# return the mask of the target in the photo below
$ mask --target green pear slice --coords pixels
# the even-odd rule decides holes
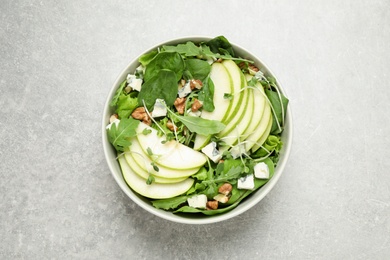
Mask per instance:
[[[156,130],[141,122],[137,129],[137,138],[140,145],[144,153],[150,155],[148,154],[152,153],[152,160],[159,166],[163,166],[167,168],[173,169],[180,170],[199,168],[205,164],[208,158],[202,153],[194,150],[189,147],[182,144],[174,140],[166,142],[164,136],[159,137]],[[144,129],[150,130],[150,134],[143,134]]]
[[[242,133],[243,139],[244,139],[252,133],[253,133],[260,123],[264,113],[266,103],[265,93],[262,85],[259,82],[251,89],[253,100],[254,109],[253,107],[253,113],[248,126],[246,130]],[[248,74],[245,75],[247,81],[250,81],[253,76]]]
[[[146,172],[165,179],[176,179],[185,178],[190,176],[196,173],[200,168],[186,169],[179,170],[175,169],[167,168],[163,166],[158,166],[159,170],[158,172],[153,169],[152,162],[153,162],[147,154],[145,154],[136,138],[135,137],[130,147],[132,152],[130,154],[134,160],[137,165]]]
[[[226,69],[229,73],[232,84],[232,91],[233,97],[230,102],[231,102],[231,108],[228,112],[228,115],[226,119],[223,123],[230,123],[230,121],[234,120],[242,105],[245,101],[245,99],[246,95],[241,94],[241,89],[243,89],[246,85],[245,78],[237,64],[234,61],[230,60],[225,60],[221,63]]]
[[[140,167],[138,163],[135,160],[131,153],[125,153],[125,158],[128,164],[133,171],[135,173],[146,181],[151,173],[150,171],[150,173],[144,169]],[[153,174],[152,174],[154,178],[154,182],[157,183],[175,183],[183,181],[188,178],[187,177],[175,178],[165,178],[157,176]]]
[[[213,100],[215,109],[211,112],[203,110],[201,116],[201,118],[212,120],[216,120],[224,123],[229,115],[232,104],[229,99],[224,98],[225,93],[233,94],[233,88],[231,78],[229,74],[224,65],[220,63],[216,62],[211,65],[210,78],[214,84],[214,93]],[[206,136],[197,134],[194,141],[194,149],[199,150],[208,144],[211,136]]]
[[[194,181],[191,177],[181,182],[175,183],[153,183],[147,186],[145,179],[142,178],[135,173],[133,171],[127,163],[126,159],[122,156],[119,156],[118,160],[120,165],[125,182],[130,186],[134,191],[143,196],[154,199],[160,199],[171,198],[182,194],[189,190],[192,186]]]
[[[270,120],[272,124],[271,108],[267,102],[265,107],[263,115],[260,122],[254,131],[246,138],[245,139],[245,150],[248,152],[256,143],[263,135],[266,131],[268,126],[269,126],[269,122]]]
[[[253,146],[251,149],[251,152],[254,152],[261,147],[264,142],[265,142],[268,137],[270,133],[271,127],[272,129],[272,125],[273,121],[271,116],[267,127],[263,134]]]

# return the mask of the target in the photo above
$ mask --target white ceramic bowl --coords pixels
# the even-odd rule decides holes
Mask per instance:
[[[284,132],[282,134],[283,148],[280,154],[280,158],[273,177],[265,185],[241,202],[237,207],[230,211],[219,215],[209,216],[186,214],[188,215],[180,215],[154,208],[148,200],[134,192],[126,183],[123,178],[119,165],[116,159],[116,152],[108,140],[106,132],[106,125],[108,124],[110,115],[114,112],[109,104],[114,95],[116,90],[120,84],[126,77],[129,72],[133,73],[139,65],[138,58],[143,54],[154,50],[163,45],[175,45],[180,43],[184,43],[188,41],[198,42],[207,41],[214,37],[194,36],[189,36],[175,39],[163,42],[146,50],[128,64],[128,66],[121,72],[111,88],[105,104],[102,122],[102,129],[103,147],[106,159],[110,170],[112,174],[119,186],[131,200],[147,211],[159,217],[175,222],[189,224],[204,224],[213,223],[229,219],[238,215],[246,211],[254,206],[262,200],[270,191],[274,187],[281,175],[288,159],[292,142],[292,119],[290,105],[287,110]],[[234,49],[236,56],[252,60],[257,67],[261,68],[265,75],[272,75],[276,80],[281,92],[288,97],[282,88],[280,83],[275,76],[261,60],[245,49],[231,42],[230,42]]]

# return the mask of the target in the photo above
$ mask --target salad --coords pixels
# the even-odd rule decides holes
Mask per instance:
[[[120,165],[124,179],[130,188],[140,195],[149,199],[151,204],[156,208],[177,213],[189,213],[211,215],[220,214],[234,208],[249,195],[259,189],[272,178],[279,159],[279,154],[282,147],[281,135],[284,128],[288,99],[280,92],[275,79],[264,74],[252,61],[236,55],[232,46],[225,37],[220,36],[205,42],[187,42],[175,45],[164,45],[139,57],[139,65],[118,87],[110,103],[113,113],[106,128],[108,139],[117,152],[117,159]]]

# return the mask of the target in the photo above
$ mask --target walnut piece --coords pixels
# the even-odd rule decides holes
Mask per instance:
[[[191,81],[190,79],[190,86],[191,90],[194,90],[195,88],[197,89],[201,89],[203,85],[201,80],[196,80],[192,79]]]
[[[150,126],[152,122],[151,123],[151,119],[147,113],[144,107],[138,107],[132,112],[131,116],[135,119],[141,120],[144,123]]]
[[[203,105],[202,104],[198,99],[194,99],[194,102],[191,107],[191,111],[194,112],[198,111]]]
[[[251,70],[255,72],[258,72],[259,70],[260,69],[255,66],[251,64],[251,65],[248,66],[249,70]]]
[[[214,200],[212,201],[208,201],[206,204],[206,208],[209,210],[214,210],[218,208],[218,201]]]
[[[173,131],[177,130],[176,126],[169,120],[168,120],[166,124],[167,128],[172,131]]]
[[[226,195],[230,194],[230,193],[232,190],[232,185],[229,183],[224,183],[218,190],[219,193]]]
[[[181,98],[176,98],[175,102],[174,100],[174,105],[179,114],[184,114],[185,107],[185,103],[186,99],[185,97]]]

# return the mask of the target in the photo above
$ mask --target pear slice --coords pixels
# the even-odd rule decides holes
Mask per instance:
[[[245,105],[245,98],[246,96],[241,94],[241,89],[243,89],[246,85],[245,78],[237,64],[234,61],[230,60],[225,60],[221,63],[226,69],[229,74],[232,84],[232,91],[233,97],[230,102],[231,102],[231,108],[228,112],[228,115],[226,119],[223,123],[229,123],[233,120],[234,120],[238,112],[242,110],[241,108],[244,103]]]
[[[272,122],[271,109],[268,103],[267,102],[265,107],[263,115],[260,122],[254,131],[246,138],[245,139],[245,150],[248,151],[255,145],[267,130],[267,128],[269,125],[270,120],[272,125]]]
[[[203,110],[201,116],[201,118],[220,121],[220,122],[224,123],[229,115],[232,104],[229,99],[224,98],[225,93],[233,94],[233,90],[232,81],[230,76],[224,65],[220,64],[222,63],[214,62],[211,67],[210,78],[213,82],[215,91],[214,92],[213,100],[215,109],[211,112]],[[197,134],[194,141],[194,149],[199,150],[208,144],[211,136],[206,136]]]
[[[272,125],[273,121],[271,116],[267,127],[263,134],[257,141],[253,146],[251,149],[251,152],[254,152],[261,147],[261,145],[265,142],[268,137],[270,133],[271,127],[272,129]]]
[[[119,156],[118,160],[120,165],[125,182],[130,186],[134,191],[143,196],[154,199],[160,199],[171,198],[182,194],[189,190],[192,186],[194,181],[192,178],[188,178],[182,182],[165,184],[159,183],[153,183],[147,186],[145,179],[142,178],[135,173],[133,171],[127,163],[125,158],[123,156]]]
[[[153,162],[147,154],[145,154],[136,138],[134,138],[130,147],[132,153],[130,153],[135,163],[144,171],[153,174],[154,176],[166,179],[176,179],[185,178],[190,176],[196,173],[200,169],[198,168],[177,170],[164,167],[165,166],[158,166],[159,170],[158,172],[153,169],[152,162]]]
[[[243,133],[243,139],[244,139],[255,131],[255,130],[259,125],[263,116],[265,108],[267,101],[266,103],[265,93],[262,85],[258,82],[251,91],[253,92],[253,101],[254,107],[253,111],[254,111],[249,124],[247,128]],[[247,81],[252,80],[250,79],[254,76],[248,74],[245,75]]]
[[[140,145],[144,153],[149,155],[155,163],[159,166],[163,166],[167,168],[179,170],[192,169],[199,168],[204,165],[207,161],[207,157],[202,153],[194,150],[189,147],[182,144],[174,140],[169,141],[165,143],[165,138],[158,135],[156,130],[141,122],[137,129],[137,138]],[[143,134],[144,129],[152,131],[148,134]]]
[[[125,153],[125,158],[128,164],[133,171],[135,173],[146,181],[149,177],[150,173],[144,169],[140,167],[138,163],[135,160],[131,153]],[[157,176],[153,174],[152,174],[154,178],[154,182],[157,183],[175,183],[183,181],[189,177],[173,178],[165,178]]]

